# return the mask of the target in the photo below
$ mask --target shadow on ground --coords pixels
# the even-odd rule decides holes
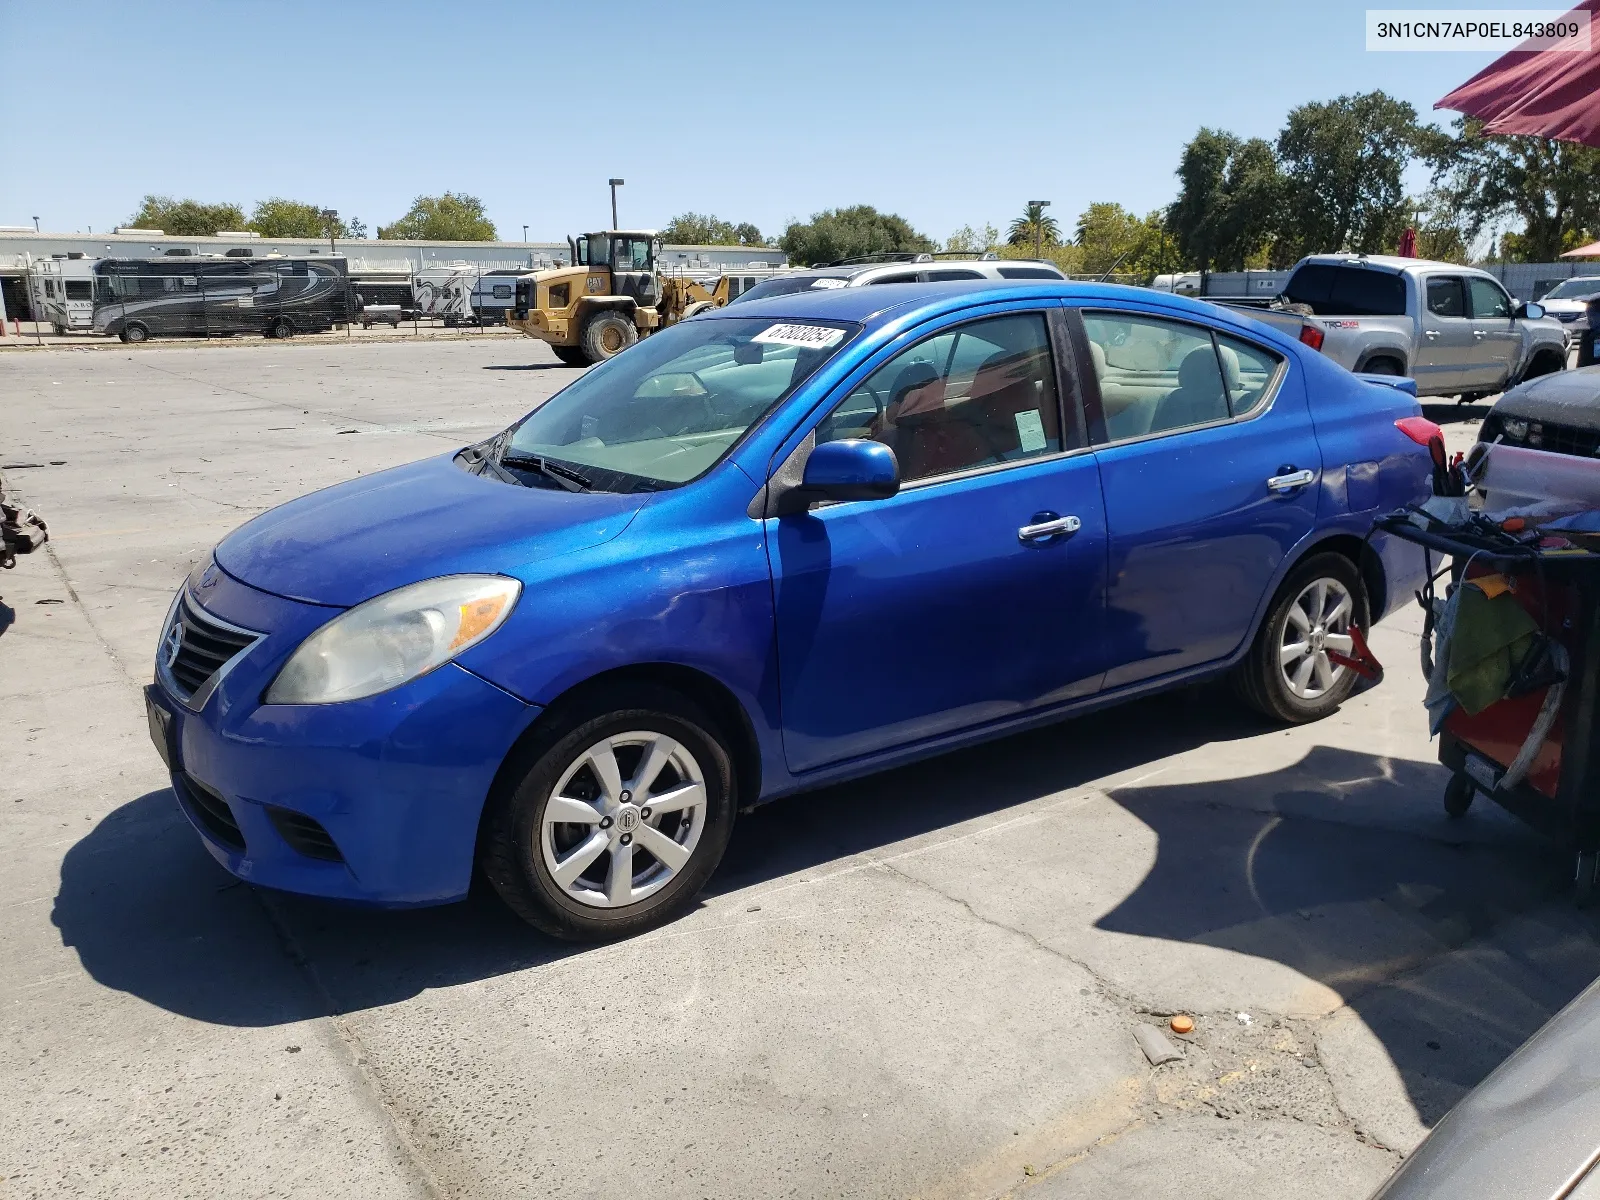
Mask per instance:
[[[491,371],[532,371],[555,370],[568,370],[581,369],[565,363],[556,362],[548,363],[502,364],[488,364],[481,366],[481,369]]]
[[[1116,790],[1111,796],[1158,835],[1158,857],[1146,878],[1098,921],[1101,930],[1222,947],[1281,962],[1334,988],[1358,1010],[1406,1078],[1418,1110],[1431,1122],[1600,969],[1593,929],[1560,902],[1567,864],[1564,854],[1486,813],[1448,824],[1439,806],[1440,768],[1320,747],[1291,768],[1221,781]],[[432,911],[388,912],[348,908],[250,889],[225,874],[204,852],[167,790],[145,794],[112,813],[66,853],[52,919],[95,980],[169,1010],[219,1025],[260,1026],[396,1003],[423,991],[534,968],[586,951],[529,932],[489,895]],[[1261,734],[1263,727],[1212,688],[1159,697],[774,804],[743,817],[709,894],[726,893],[1013,807],[1197,747]],[[283,971],[284,955],[306,969]]]
[[[1099,929],[1218,947],[1280,962],[1334,990],[1357,1012],[1398,1070],[1420,1119],[1429,1126],[1600,972],[1600,928],[1569,903],[1570,857],[1560,849],[1508,826],[1506,838],[1466,839],[1473,822],[1504,823],[1503,813],[1474,811],[1462,825],[1447,821],[1440,810],[1441,773],[1437,767],[1319,746],[1291,768],[1227,781],[1113,790],[1111,798],[1155,832],[1159,846],[1156,862],[1140,885],[1096,924]],[[1438,834],[1353,823],[1360,810],[1386,798],[1393,803],[1424,803],[1437,811]]]
[[[1493,405],[1485,403],[1462,404],[1450,399],[1434,399],[1422,401],[1423,416],[1441,426],[1472,421],[1482,421],[1488,414]]]

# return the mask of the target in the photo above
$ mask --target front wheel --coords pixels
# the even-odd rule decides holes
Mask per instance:
[[[124,327],[120,336],[123,343],[141,343],[148,339],[150,333],[146,327],[138,323],[130,323]]]
[[[555,345],[551,347],[558,360],[565,365],[577,367],[586,367],[591,365],[588,357],[580,346],[569,346]]]
[[[267,338],[288,339],[293,336],[294,328],[288,320],[280,318],[268,327]]]
[[[584,327],[581,337],[582,347],[590,362],[597,363],[608,360],[634,344],[638,339],[638,333],[634,323],[622,314],[612,311],[602,311],[591,318]]]
[[[665,689],[644,686],[604,695],[552,730],[528,753],[532,764],[489,806],[480,858],[483,873],[508,905],[523,919],[544,932],[573,941],[629,936],[673,919],[688,909],[721,859],[731,833],[735,812],[732,759],[717,726],[690,700]]]
[[[1365,629],[1369,625],[1367,592],[1353,563],[1342,555],[1327,552],[1308,559],[1293,570],[1280,587],[1247,655],[1235,670],[1234,683],[1243,700],[1264,715],[1286,723],[1305,723],[1327,717],[1349,696],[1357,681],[1354,672],[1329,660],[1329,650],[1348,655],[1353,652],[1352,624]]]

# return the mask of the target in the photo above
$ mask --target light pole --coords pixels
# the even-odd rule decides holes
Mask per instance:
[[[1051,201],[1047,200],[1028,201],[1029,210],[1037,209],[1037,214],[1035,219],[1036,245],[1036,259],[1042,259],[1042,237],[1043,231],[1044,209],[1051,205]]]
[[[528,239],[528,231],[529,227],[526,223],[522,226],[524,234],[524,243],[527,243]]]
[[[612,225],[612,229],[618,228],[617,202],[616,190],[619,186],[623,186],[625,181],[620,178],[612,178],[608,180],[611,191]]]
[[[40,220],[38,216],[33,216],[32,218],[35,228],[36,233],[39,232],[39,220]]]
[[[325,209],[320,211],[320,216],[323,221],[330,240],[330,254],[336,254],[335,235],[335,224],[338,219],[337,210]]]

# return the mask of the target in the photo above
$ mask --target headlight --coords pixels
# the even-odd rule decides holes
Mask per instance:
[[[265,697],[268,704],[315,704],[359,699],[396,687],[444,664],[492,634],[512,611],[521,589],[519,581],[498,575],[455,575],[428,580],[387,593],[352,608],[315,632],[298,647],[270,686]]]
[[[1529,428],[1528,420],[1506,417],[1501,420],[1502,428],[1507,440],[1516,441],[1521,441],[1527,436]]]

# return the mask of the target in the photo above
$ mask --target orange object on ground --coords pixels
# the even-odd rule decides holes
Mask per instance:
[[[1170,1020],[1169,1025],[1172,1031],[1177,1034],[1190,1034],[1194,1028],[1194,1022],[1192,1018],[1186,1015],[1179,1014],[1174,1016]]]

